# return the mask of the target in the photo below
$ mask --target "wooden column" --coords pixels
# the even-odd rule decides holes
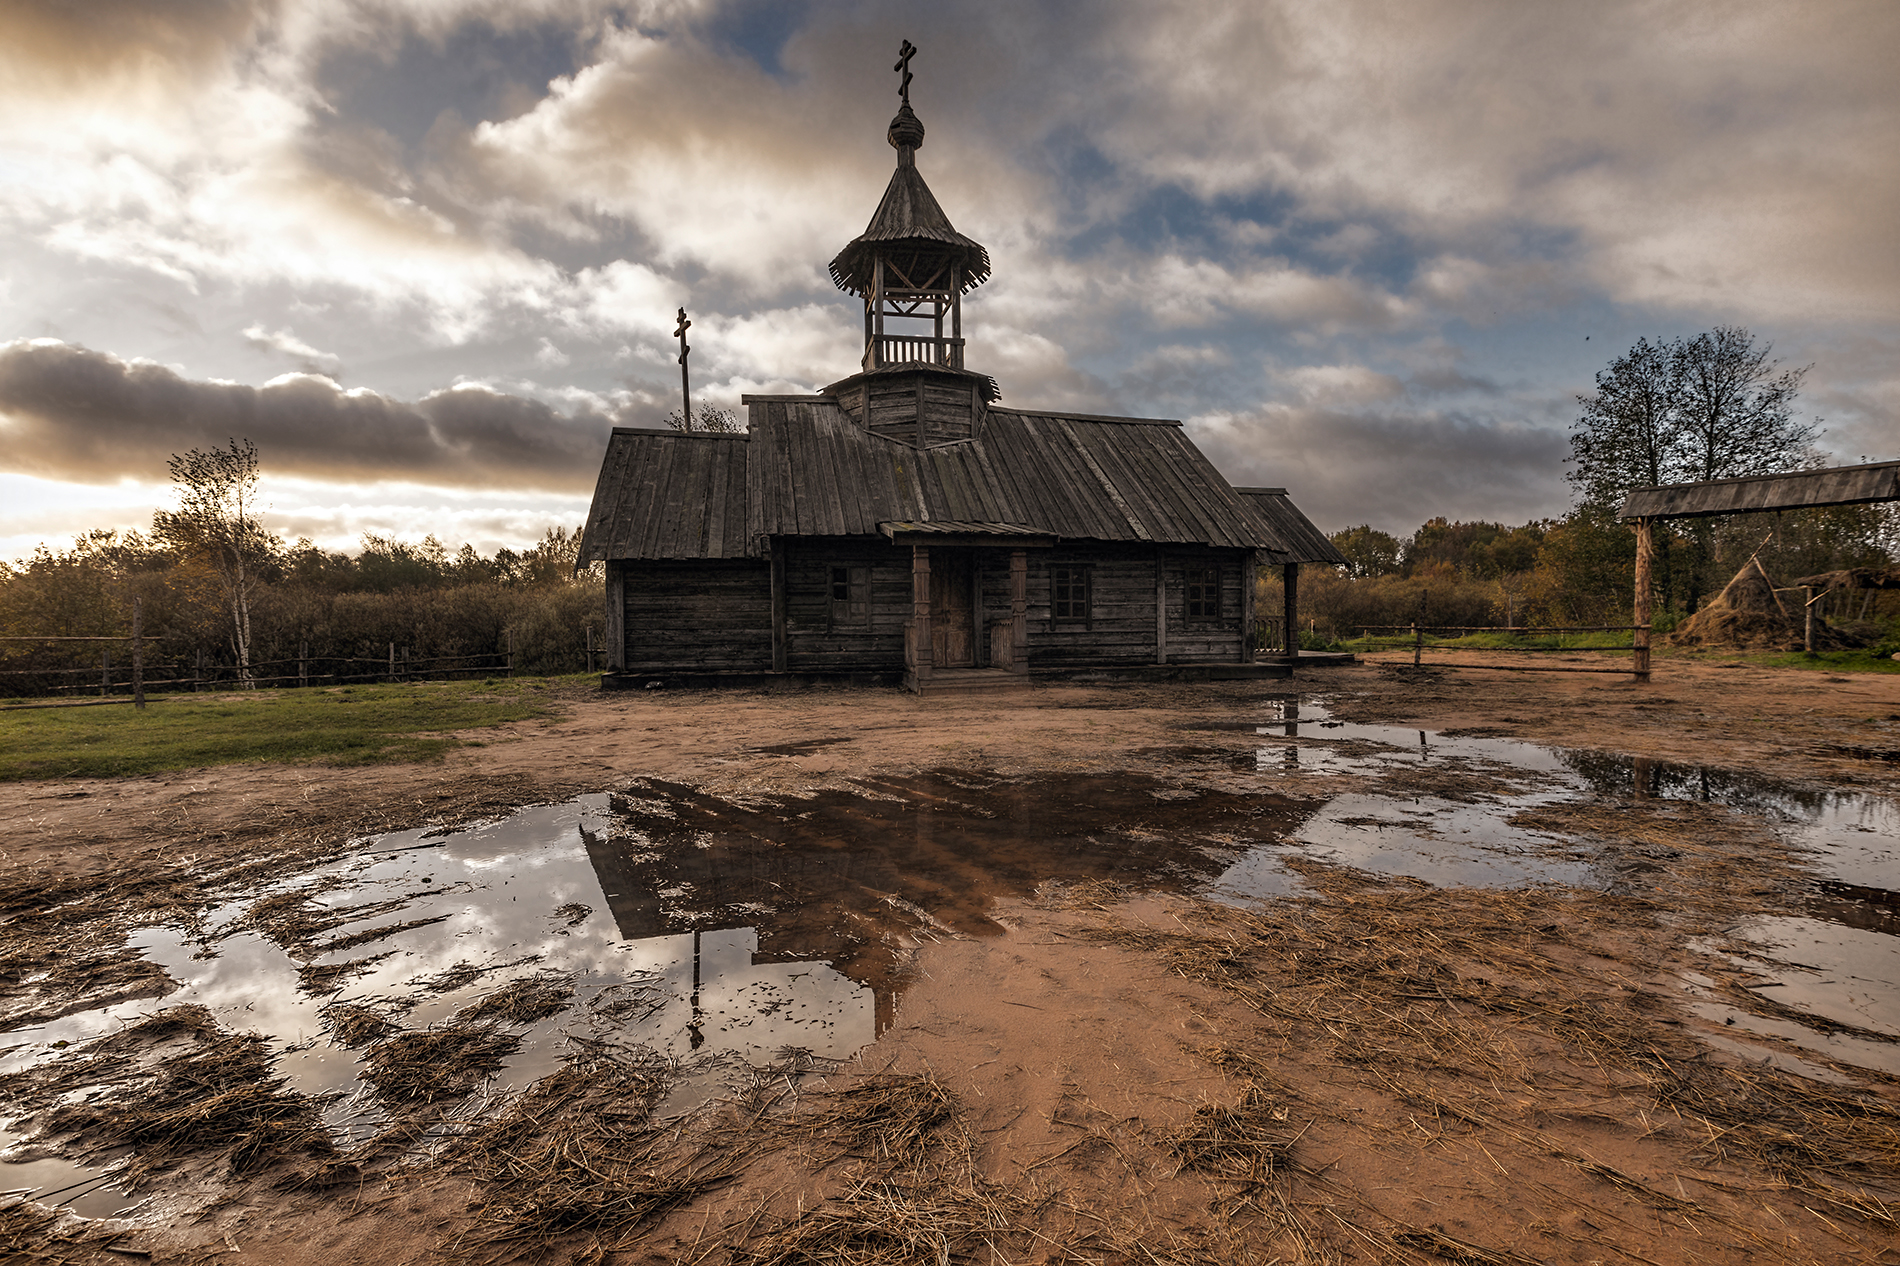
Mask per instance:
[[[1804,596],[1804,652],[1812,655],[1815,649],[1814,640],[1816,617],[1815,606],[1817,599],[1812,585],[1803,588]]]
[[[1027,651],[1027,552],[1021,548],[1011,552],[1010,565],[1011,624],[1011,672],[1027,676],[1029,670]]]
[[[134,707],[142,711],[146,706],[143,666],[142,599],[135,596],[133,600],[132,621],[132,666]]]
[[[774,542],[771,547],[770,562],[771,640],[773,672],[785,672],[788,666],[786,571],[786,545],[782,542]]]
[[[931,623],[931,581],[928,546],[913,544],[913,614],[907,633],[907,664],[913,689],[920,689],[930,680],[933,658],[933,641]]]
[[[1165,555],[1158,547],[1154,553],[1155,569],[1155,633],[1157,665],[1165,665],[1167,661],[1167,607]]]
[[[1635,523],[1636,545],[1633,604],[1633,646],[1632,673],[1637,680],[1647,682],[1650,678],[1650,642],[1653,536],[1651,518],[1638,518]]]
[[[884,274],[883,259],[880,254],[873,259],[872,312],[873,316],[871,343],[867,350],[864,368],[867,372],[877,367],[881,361],[881,342],[884,332],[883,291],[884,287]]]
[[[1239,663],[1253,663],[1255,658],[1255,644],[1257,556],[1255,551],[1249,550],[1242,555],[1242,583],[1240,629],[1241,639]]]
[[[1295,562],[1283,565],[1284,609],[1284,620],[1283,637],[1285,654],[1296,662],[1299,649],[1299,640],[1297,626],[1298,598],[1297,594],[1299,565]]]
[[[607,670],[613,672],[625,671],[627,644],[625,621],[626,609],[626,565],[608,561],[605,591],[604,631]]]

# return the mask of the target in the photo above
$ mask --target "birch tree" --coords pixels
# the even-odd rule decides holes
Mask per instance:
[[[177,511],[155,514],[155,533],[180,552],[199,555],[211,565],[217,575],[232,624],[232,643],[241,686],[251,686],[251,603],[263,564],[271,555],[273,542],[257,519],[258,458],[251,441],[231,439],[228,448],[190,451],[170,458],[169,469],[178,505]]]

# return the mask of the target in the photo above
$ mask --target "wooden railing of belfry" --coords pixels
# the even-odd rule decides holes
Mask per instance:
[[[874,349],[875,354],[873,367],[915,363],[938,365],[955,369],[963,369],[964,340],[960,338],[891,334],[876,336]]]

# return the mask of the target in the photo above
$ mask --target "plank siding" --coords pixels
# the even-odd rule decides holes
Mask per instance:
[[[791,671],[855,671],[902,670],[905,627],[910,614],[911,578],[909,551],[899,551],[882,539],[800,541],[786,546],[787,668]],[[834,566],[861,568],[868,572],[870,617],[865,626],[834,626],[831,617],[830,572]]]
[[[1035,553],[1030,560],[1028,593],[1029,649],[1031,668],[1070,668],[1091,665],[1150,665],[1155,657],[1153,557],[1148,550],[1074,543]],[[1051,599],[1054,567],[1077,564],[1091,568],[1091,619],[1087,625],[1057,625],[1052,618]]]
[[[660,560],[622,564],[624,599],[624,666],[634,673],[673,671],[720,672],[770,671],[772,665],[770,571],[768,563],[738,560],[681,562]]]

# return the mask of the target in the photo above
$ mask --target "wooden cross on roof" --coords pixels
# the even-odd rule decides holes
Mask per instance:
[[[917,48],[906,39],[902,41],[898,63],[892,69],[901,73],[900,96],[904,105],[909,106],[909,89],[913,76],[908,64],[917,52]]]
[[[675,335],[679,338],[680,347],[679,362],[682,372],[682,430],[689,432],[693,429],[688,364],[689,346],[686,340],[686,332],[692,325],[682,305],[678,311]]]

